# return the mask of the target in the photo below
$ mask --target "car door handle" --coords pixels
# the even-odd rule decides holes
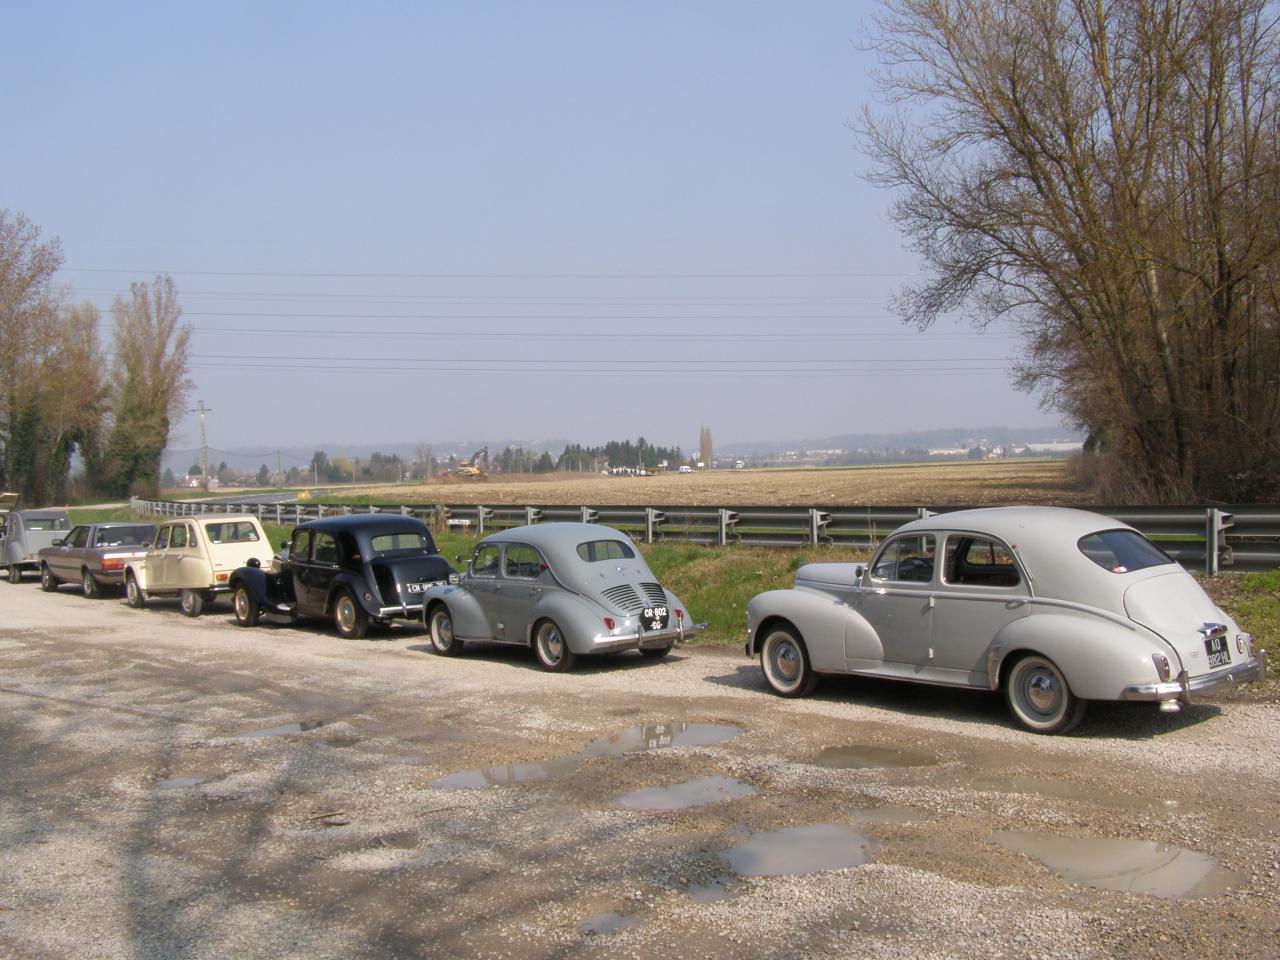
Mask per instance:
[[[539,594],[541,591],[541,587],[537,586],[531,586],[530,589],[530,594],[533,595]]]

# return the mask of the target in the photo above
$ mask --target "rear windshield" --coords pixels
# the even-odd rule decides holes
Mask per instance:
[[[1174,562],[1165,552],[1136,531],[1126,530],[1113,530],[1095,533],[1082,538],[1078,544],[1082,553],[1100,566],[1114,573],[1122,574]]]
[[[577,553],[584,561],[593,562],[634,558],[635,554],[631,547],[622,541],[612,540],[600,540],[582,543],[577,548]]]
[[[372,536],[370,543],[375,554],[380,555],[409,552],[416,553],[435,553],[435,546],[430,536],[417,531],[406,531]]]
[[[250,542],[258,541],[259,537],[253,523],[248,521],[226,521],[222,522],[210,522],[205,524],[205,529],[210,542],[216,544],[224,544]]]
[[[150,543],[154,538],[156,528],[152,525],[137,525],[99,529],[96,534],[94,545],[98,547],[139,546],[145,543]]]

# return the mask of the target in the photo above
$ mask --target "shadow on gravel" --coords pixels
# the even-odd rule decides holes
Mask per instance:
[[[590,675],[617,671],[656,668],[666,663],[675,663],[688,657],[674,650],[665,657],[657,660],[649,659],[634,651],[592,656],[580,656],[571,673]],[[467,641],[460,659],[503,664],[540,673],[545,672],[531,649],[519,645],[474,641]],[[435,656],[432,646],[428,643],[408,645],[407,650]]]
[[[809,699],[836,703],[847,702],[905,714],[948,719],[959,723],[990,724],[1021,729],[1008,714],[1001,694],[986,691],[932,686],[878,678],[850,676],[824,676]],[[1134,740],[1143,740],[1195,726],[1221,715],[1223,709],[1213,704],[1194,704],[1176,713],[1162,713],[1152,704],[1091,701],[1081,724],[1067,736],[1092,737],[1112,737]],[[773,698],[757,664],[739,665],[731,672],[706,677],[709,683],[746,690],[755,690]]]

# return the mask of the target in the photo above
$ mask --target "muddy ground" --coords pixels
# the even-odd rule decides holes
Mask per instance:
[[[1045,739],[1014,729],[994,696],[864,681],[828,681],[807,701],[785,701],[765,693],[758,669],[734,650],[678,650],[660,663],[629,655],[586,663],[570,676],[546,675],[525,652],[485,646],[448,660],[427,653],[422,632],[402,626],[363,642],[341,641],[323,626],[238,629],[224,605],[194,622],[166,604],[135,612],[118,600],[43,594],[30,582],[0,590],[0,955],[26,958],[673,957],[1132,957],[1275,956],[1280,938],[1280,847],[1277,843],[1280,707],[1273,703],[1206,703],[1172,716],[1139,706],[1095,706],[1075,736]]]

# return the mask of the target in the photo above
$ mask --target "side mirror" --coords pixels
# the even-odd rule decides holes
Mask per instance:
[[[291,542],[287,539],[280,541],[280,548],[283,550],[288,550]]]
[[[57,538],[52,541],[52,546],[61,546],[65,545],[65,538]]]
[[[863,580],[867,569],[867,565],[859,563],[854,566],[855,579],[859,582]]]
[[[248,567],[257,569],[261,567],[261,563],[258,558],[252,557],[247,560],[246,565]]]

